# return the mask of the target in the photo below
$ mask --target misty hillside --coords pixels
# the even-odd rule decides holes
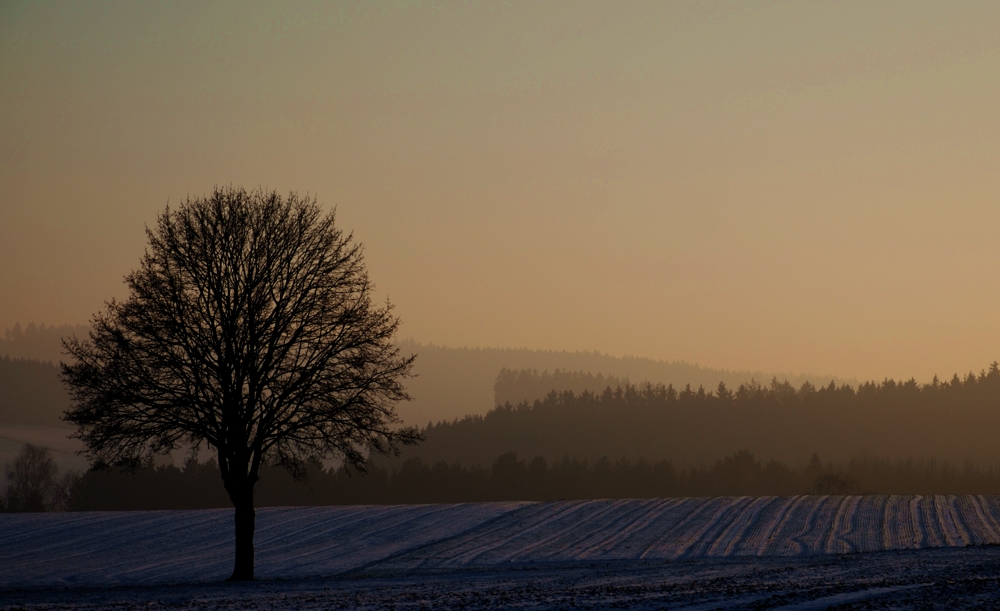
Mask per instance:
[[[70,405],[70,399],[58,377],[58,368],[50,362],[46,362],[0,356],[0,424],[18,424],[52,426],[67,426],[58,418]]]
[[[0,341],[0,357],[5,356],[16,358],[50,362],[56,364],[69,358],[63,353],[61,342],[62,338],[72,336],[85,337],[89,331],[89,325],[63,325],[55,326],[37,325],[32,322],[24,327],[19,323],[5,330],[4,336]]]
[[[88,333],[90,327],[82,325],[70,325],[50,326],[31,323],[24,326],[18,323],[11,328],[6,329],[0,343],[0,425],[34,425],[66,427],[59,417],[70,405],[70,399],[59,378],[58,362],[67,360],[67,355],[62,354],[61,338],[74,335],[81,337]]]
[[[543,398],[551,392],[561,393],[567,391],[579,394],[587,391],[599,393],[606,388],[624,387],[631,382],[628,378],[622,378],[612,375],[596,374],[588,372],[557,369],[551,372],[547,370],[540,373],[535,369],[526,369],[516,370],[504,367],[498,374],[494,383],[494,406],[508,404],[517,405],[524,402],[530,403]]]
[[[769,380],[776,377],[797,387],[808,380],[816,385],[826,385],[832,380],[839,385],[857,382],[837,377],[712,369],[681,361],[663,361],[638,357],[615,357],[594,352],[579,352],[489,348],[454,348],[404,341],[399,343],[402,353],[418,355],[413,370],[417,377],[405,383],[414,401],[399,406],[399,414],[407,424],[423,426],[430,422],[449,421],[471,414],[483,415],[497,405],[508,401],[514,404],[543,397],[551,390],[600,391],[613,379],[612,387],[627,380],[682,387],[687,384],[713,389],[721,382],[733,388],[751,380]],[[498,379],[498,374],[505,368],[522,378],[512,385],[509,374]],[[515,373],[534,369],[534,373]],[[529,381],[532,374],[539,379]],[[555,370],[562,372],[556,378]]]
[[[680,361],[669,362],[637,357],[614,357],[598,353],[487,348],[453,348],[405,341],[398,343],[403,354],[418,354],[413,371],[417,376],[404,382],[415,400],[399,405],[398,412],[406,424],[423,426],[431,422],[449,421],[471,414],[483,415],[497,405],[507,402],[514,404],[544,397],[550,390],[599,391],[608,385],[615,387],[630,380],[682,387],[687,384],[713,389],[721,382],[734,388],[752,379],[767,380],[776,377],[797,386],[808,380],[818,385],[834,381],[841,385],[853,381],[827,376],[788,375],[746,371],[716,370]],[[36,421],[55,421],[66,407],[63,391],[54,366],[47,375],[34,375],[31,383],[15,389],[0,379],[0,405],[18,405],[0,413],[0,423],[11,422],[5,414],[17,412],[19,424],[26,418]],[[83,336],[89,331],[87,326],[48,326],[31,323],[24,327],[19,324],[7,330],[0,344],[0,357],[57,362],[66,358],[62,353],[61,338],[72,335]]]
[[[920,385],[913,381],[867,382],[856,387],[832,384],[818,387],[805,383],[798,387],[774,379],[768,386],[748,382],[733,388],[722,384],[710,391],[659,385],[629,385],[596,393],[552,393],[536,402],[496,407],[485,416],[469,416],[457,421],[437,423],[422,429],[427,439],[386,464],[395,465],[415,456],[432,465],[440,461],[465,465],[488,465],[504,452],[556,461],[565,456],[594,460],[599,458],[667,460],[680,467],[705,463],[741,450],[749,450],[758,457],[794,464],[808,460],[813,453],[840,463],[867,452],[878,456],[946,459],[960,464],[967,459],[986,465],[1000,462],[1000,370],[995,364],[978,375],[954,376],[950,382]]]

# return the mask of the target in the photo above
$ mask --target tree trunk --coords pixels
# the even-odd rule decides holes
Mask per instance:
[[[230,497],[235,507],[235,560],[233,573],[227,581],[248,581],[254,579],[254,545],[255,515],[252,484],[245,485],[243,489],[236,494],[230,493]]]

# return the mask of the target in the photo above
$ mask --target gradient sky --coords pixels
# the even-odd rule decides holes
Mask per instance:
[[[144,247],[144,228],[165,205],[230,184],[315,194],[364,245],[371,278],[403,319],[401,336],[438,344],[583,350],[693,361],[711,367],[818,373],[862,378],[942,376],[984,368],[1000,355],[1000,2],[398,2],[394,3],[0,2],[0,330],[19,322],[84,323],[110,297],[123,297],[122,276],[135,267]]]

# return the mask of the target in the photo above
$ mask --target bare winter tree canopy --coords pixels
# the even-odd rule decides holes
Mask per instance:
[[[58,468],[47,447],[25,444],[15,459],[3,467],[6,481],[6,490],[1,504],[6,506],[6,511],[35,512],[58,510],[64,508],[70,479],[64,478],[61,482],[56,479]]]
[[[368,450],[387,454],[419,439],[415,430],[400,428],[393,404],[409,398],[401,382],[409,373],[414,357],[401,355],[392,340],[399,324],[388,303],[378,308],[371,301],[372,286],[363,265],[362,248],[335,226],[333,213],[324,215],[313,199],[226,187],[203,199],[190,199],[175,209],[167,208],[147,231],[148,247],[138,269],[127,276],[128,299],[108,303],[105,311],[95,316],[89,340],[68,339],[63,346],[76,362],[61,367],[75,403],[64,418],[75,425],[95,464],[132,465],[185,444],[208,444],[217,454],[224,485],[236,509],[236,563],[232,579],[253,579],[253,489],[261,465],[273,461],[295,470],[305,458],[337,456],[363,470]]]

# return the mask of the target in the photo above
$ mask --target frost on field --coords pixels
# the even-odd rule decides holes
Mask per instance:
[[[402,574],[414,571],[446,572],[471,568],[562,565],[584,562],[649,561],[744,557],[789,557],[889,550],[952,547],[1000,543],[1000,498],[984,496],[837,496],[739,497],[399,506],[360,506],[260,509],[257,539],[259,578],[291,578],[335,575],[360,571],[371,574]],[[0,588],[34,585],[95,585],[217,581],[226,578],[232,561],[232,515],[230,510],[0,515],[0,583]]]

